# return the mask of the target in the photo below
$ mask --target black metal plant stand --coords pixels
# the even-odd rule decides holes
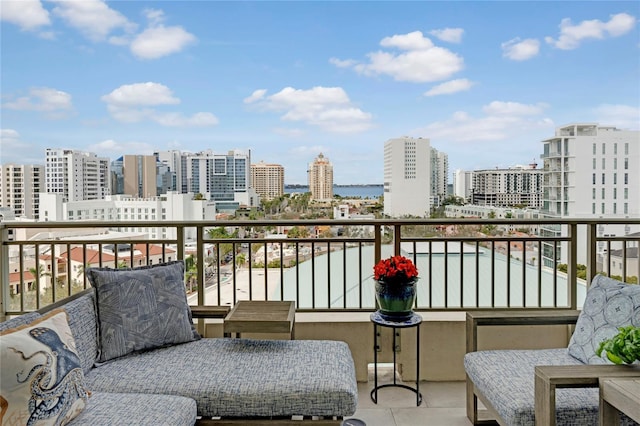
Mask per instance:
[[[422,396],[419,391],[420,339],[420,325],[422,321],[422,317],[414,312],[408,317],[398,321],[390,320],[386,317],[382,316],[378,310],[371,314],[370,318],[373,323],[374,335],[374,387],[370,394],[373,402],[377,404],[378,398],[378,390],[387,387],[401,387],[413,391],[416,395],[416,405],[420,406],[422,402]],[[408,328],[416,328],[416,388],[403,384],[397,383],[395,372],[396,360],[396,337],[397,329]],[[379,327],[387,327],[393,329],[393,362],[394,366],[393,383],[378,385],[377,360],[377,353],[380,348],[378,341],[380,335],[380,331]]]

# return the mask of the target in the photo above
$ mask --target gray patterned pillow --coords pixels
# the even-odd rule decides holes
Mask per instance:
[[[618,331],[619,327],[631,325],[640,326],[640,286],[628,284],[600,275],[594,278],[590,287],[587,292],[583,308],[578,318],[575,330],[570,340],[568,348],[569,354],[585,364],[599,364],[612,363],[604,356],[598,357],[595,352],[603,340],[613,337]]]
[[[86,273],[89,281],[96,290],[97,307],[99,326],[99,348],[97,361],[102,362],[138,351],[192,341],[200,338],[193,325],[191,311],[187,303],[184,281],[184,264],[181,260],[166,263],[129,269],[89,268]]]

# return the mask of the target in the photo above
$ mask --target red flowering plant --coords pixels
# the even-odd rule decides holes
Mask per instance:
[[[414,264],[410,259],[403,256],[397,255],[386,259],[380,260],[374,267],[374,279],[377,281],[382,281],[389,284],[396,285],[406,285],[412,282],[418,278],[418,270]]]

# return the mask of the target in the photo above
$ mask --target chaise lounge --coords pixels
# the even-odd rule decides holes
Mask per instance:
[[[2,415],[60,418],[58,410],[67,409],[66,419],[73,425],[156,424],[186,425],[199,424],[238,424],[255,423],[300,424],[299,417],[316,425],[340,424],[342,418],[354,414],[357,404],[357,387],[353,359],[346,343],[337,341],[232,339],[226,338],[200,338],[194,329],[182,282],[184,271],[182,261],[128,270],[95,269],[86,271],[93,287],[49,308],[47,312],[33,312],[0,324],[2,340],[2,397],[9,401]],[[69,352],[65,367],[51,368],[56,361],[55,349],[47,352],[44,330],[55,330]],[[40,378],[35,382],[45,390],[36,396],[17,397],[27,376]],[[49,389],[51,380],[59,370],[69,373],[65,378],[56,378],[56,383],[67,383],[54,398]],[[9,372],[8,365],[25,364]]]
[[[584,366],[609,363],[605,359],[598,357],[595,352],[601,341],[614,335],[619,327],[631,324],[640,327],[640,286],[627,284],[599,275],[594,278],[588,291],[582,312],[574,311],[521,311],[474,313],[467,313],[467,353],[464,359],[464,366],[467,377],[467,416],[474,425],[483,422],[478,409],[478,399],[486,407],[492,418],[502,425],[527,426],[550,424],[565,425],[598,425],[599,396],[597,387],[580,387],[576,380],[567,380],[565,384],[573,388],[559,389],[552,395],[543,395],[540,386],[540,379],[536,390],[536,370],[542,376],[553,369],[545,366],[578,366],[576,372],[586,377]],[[485,325],[540,325],[545,324],[577,324],[567,348],[528,350],[489,350],[477,351],[477,327]],[[586,386],[597,386],[598,374],[640,376],[640,366],[621,367],[611,365],[612,369],[592,369],[595,375]],[[547,409],[553,408],[554,413],[543,415],[545,403]],[[637,424],[629,419],[623,416],[623,424]],[[544,396],[554,398],[550,404]],[[569,368],[563,371],[573,371]]]

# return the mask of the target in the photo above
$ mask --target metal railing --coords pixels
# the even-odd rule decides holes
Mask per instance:
[[[80,291],[89,286],[84,270],[90,267],[132,267],[182,259],[188,268],[185,280],[189,301],[193,305],[233,305],[238,300],[295,300],[298,311],[374,310],[372,267],[380,259],[397,253],[411,257],[420,271],[416,309],[457,310],[492,308],[579,308],[587,285],[598,272],[635,282],[640,275],[638,256],[640,219],[600,219],[592,220],[540,219],[536,220],[460,219],[386,220],[297,220],[185,222],[1,222],[0,276],[2,281],[2,315],[13,315],[36,309]],[[167,235],[158,239],[116,232],[125,228],[148,229]],[[525,232],[530,229],[540,229],[537,235]]]

